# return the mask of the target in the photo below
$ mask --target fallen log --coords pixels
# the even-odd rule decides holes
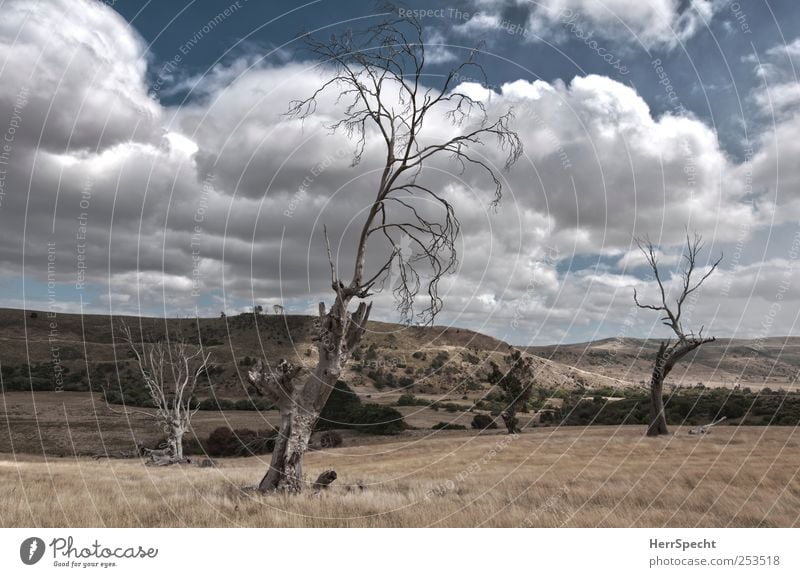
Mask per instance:
[[[724,416],[717,420],[697,428],[690,429],[687,434],[694,435],[699,435],[706,434],[710,433],[710,429],[714,426],[726,420],[727,417]]]

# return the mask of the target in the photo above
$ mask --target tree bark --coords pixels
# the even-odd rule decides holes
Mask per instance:
[[[512,435],[521,432],[518,426],[519,420],[516,416],[516,411],[509,409],[501,414],[503,420],[507,428],[508,435]]]
[[[670,357],[668,350],[668,343],[662,342],[656,357],[656,361],[651,378],[650,387],[650,423],[647,430],[647,436],[652,436],[668,435],[669,433],[666,420],[663,399],[663,384],[665,379],[671,368]]]
[[[314,371],[301,387],[294,387],[285,382],[281,394],[274,395],[281,414],[281,424],[269,468],[259,484],[258,489],[263,492],[284,491],[295,493],[301,492],[304,486],[303,469],[303,458],[308,449],[309,441],[317,419],[331,393],[352,350],[359,344],[367,322],[371,306],[362,302],[352,315],[346,312],[347,302],[338,298],[330,312],[326,313],[322,304],[320,311],[319,359]]]
[[[651,389],[650,393],[651,401],[651,420],[647,432],[647,436],[651,436],[668,435],[669,433],[666,420],[663,399],[663,376],[656,376],[655,371],[651,381]]]

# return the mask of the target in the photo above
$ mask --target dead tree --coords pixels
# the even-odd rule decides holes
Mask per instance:
[[[161,426],[166,436],[166,447],[162,449],[145,450],[150,462],[157,465],[168,465],[184,461],[182,442],[184,434],[189,430],[191,417],[198,411],[199,405],[194,398],[194,393],[202,376],[206,373],[211,355],[203,351],[202,346],[194,347],[182,339],[170,339],[168,335],[154,342],[137,344],[130,328],[125,322],[120,322],[121,338],[132,351],[146,390],[155,410],[153,412],[128,408],[123,411],[119,411],[108,406],[110,410],[127,414],[140,414],[156,420]]]
[[[668,434],[663,398],[663,387],[664,381],[677,362],[703,344],[714,341],[716,337],[702,337],[703,327],[696,333],[684,330],[681,320],[686,299],[695,292],[716,269],[723,258],[722,254],[698,280],[692,280],[697,268],[697,258],[703,247],[702,237],[696,233],[691,237],[687,234],[685,248],[679,273],[681,280],[674,304],[669,301],[667,289],[659,271],[657,252],[653,244],[647,239],[636,239],[637,244],[651,269],[660,291],[660,304],[641,304],[635,288],[633,296],[636,307],[657,311],[663,315],[662,322],[671,329],[677,338],[673,343],[671,339],[660,343],[650,381],[651,417],[646,436],[656,436]]]
[[[330,485],[337,479],[337,475],[335,471],[331,469],[332,470],[326,470],[321,473],[313,485],[313,488],[317,494],[323,490],[327,490]]]
[[[260,363],[248,375],[256,391],[270,397],[280,409],[282,421],[271,465],[258,487],[262,492],[279,489],[298,493],[302,488],[302,461],[314,425],[350,355],[361,339],[372,307],[365,300],[383,288],[396,260],[399,271],[397,285],[391,288],[403,319],[416,317],[430,323],[443,306],[437,291],[440,279],[457,268],[456,243],[460,226],[453,206],[445,194],[420,181],[421,170],[434,158],[449,157],[462,168],[475,167],[491,180],[495,205],[502,197],[501,178],[493,166],[474,150],[485,138],[494,137],[506,153],[505,166],[510,167],[522,153],[521,139],[508,127],[513,117],[511,110],[492,120],[483,103],[453,89],[470,67],[476,75],[482,72],[473,50],[466,60],[443,77],[427,73],[421,24],[414,18],[391,16],[371,28],[317,39],[307,34],[304,39],[313,57],[317,59],[327,79],[309,97],[289,103],[289,117],[302,120],[313,117],[320,97],[333,93],[344,106],[341,118],[328,127],[333,131],[343,131],[356,142],[351,165],[358,165],[369,141],[377,140],[385,157],[373,198],[365,199],[364,219],[357,242],[351,280],[343,280],[332,257],[326,229],[325,233],[334,303],[328,309],[323,301],[319,306],[317,345],[319,354],[316,369],[299,384],[295,382],[300,370],[285,360],[273,367]],[[438,115],[451,121],[456,135],[438,141],[422,138],[424,122]],[[381,254],[377,243],[385,243],[384,260],[367,265],[367,252]],[[414,312],[415,298],[425,292],[427,305],[422,311]],[[410,244],[409,256],[398,257],[402,243]],[[438,86],[422,85],[439,77]],[[352,301],[360,301],[354,312],[349,312]]]

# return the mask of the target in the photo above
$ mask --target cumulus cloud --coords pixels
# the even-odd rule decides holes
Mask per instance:
[[[726,3],[721,0],[694,0],[690,2],[680,2],[676,0],[653,0],[645,2],[638,0],[545,0],[534,2],[523,0],[473,0],[477,14],[466,22],[456,25],[455,29],[465,33],[474,33],[478,31],[504,29],[510,33],[519,34],[530,40],[541,38],[558,41],[570,38],[570,32],[580,29],[582,34],[589,34],[596,38],[622,43],[638,44],[648,48],[659,47],[672,48],[694,36],[708,25],[716,12]],[[521,12],[526,15],[524,24],[515,21]]]
[[[193,97],[180,108],[164,106],[147,95],[147,52],[141,39],[113,10],[97,2],[29,4],[18,2],[6,7],[0,29],[0,49],[5,62],[0,85],[0,118],[20,118],[0,201],[0,267],[6,275],[46,284],[51,274],[61,289],[60,302],[83,302],[88,309],[169,314],[200,309],[201,315],[282,301],[289,312],[310,312],[329,289],[322,226],[328,227],[339,268],[348,271],[365,204],[375,191],[382,156],[379,139],[369,133],[363,162],[352,167],[353,141],[328,129],[342,110],[334,95],[321,100],[315,115],[303,122],[284,116],[289,100],[310,94],[325,77],[325,71],[300,61],[257,65],[245,58],[191,82]],[[750,202],[757,193],[746,186],[743,170],[723,153],[714,131],[697,118],[667,114],[657,118],[633,88],[599,75],[561,81],[511,82],[494,91],[464,79],[460,89],[483,99],[491,116],[513,109],[526,154],[505,178],[506,197],[496,213],[488,207],[494,190],[485,177],[442,158],[431,164],[421,176],[456,205],[462,228],[459,269],[440,288],[447,307],[443,319],[517,340],[551,340],[570,328],[624,315],[630,304],[630,289],[639,282],[631,237],[645,232],[665,247],[683,242],[684,225],[705,232],[710,245],[735,241],[742,230],[756,230],[782,200]],[[582,255],[614,256],[618,269],[564,273],[563,264]],[[430,117],[425,138],[440,138],[458,130],[444,118]],[[376,297],[376,317],[394,321],[390,290]],[[765,141],[751,167],[765,183],[770,151]],[[489,142],[478,150],[488,162],[502,167],[502,154]],[[369,259],[377,263],[385,247],[374,247]],[[19,305],[18,294],[3,301]],[[47,269],[51,253],[56,266]]]

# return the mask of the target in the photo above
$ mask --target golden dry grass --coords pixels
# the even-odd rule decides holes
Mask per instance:
[[[529,526],[697,526],[710,527],[800,526],[800,433],[793,428],[746,428],[722,427],[703,439],[680,432],[672,438],[643,439],[641,427],[596,427],[531,430],[514,439],[500,434],[476,436],[465,432],[441,432],[431,436],[408,436],[386,442],[308,454],[306,468],[311,476],[330,466],[340,475],[333,489],[319,496],[260,496],[241,488],[258,480],[265,466],[258,458],[222,460],[218,469],[203,469],[190,465],[168,468],[145,467],[137,461],[94,461],[90,459],[39,459],[0,455],[0,523],[4,526],[262,526],[266,527]]]

